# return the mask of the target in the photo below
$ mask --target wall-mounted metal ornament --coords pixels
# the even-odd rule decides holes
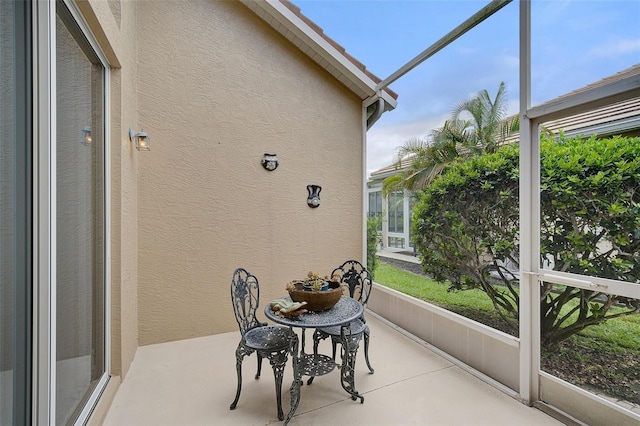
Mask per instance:
[[[278,166],[279,165],[279,161],[276,156],[276,154],[273,154],[265,153],[262,160],[261,159],[261,163],[266,170],[271,171],[275,170]]]
[[[307,199],[307,203],[309,207],[313,208],[317,208],[320,204],[320,198],[321,186],[317,185],[307,185],[307,188],[309,195]]]

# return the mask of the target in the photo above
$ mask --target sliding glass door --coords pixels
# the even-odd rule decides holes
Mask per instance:
[[[69,10],[62,2],[57,2],[56,43],[56,234],[56,424],[72,422],[78,417],[106,370],[105,363],[105,148],[104,140],[105,68]]]
[[[0,425],[84,423],[107,380],[107,319],[108,243],[106,125],[108,67],[73,1],[0,1]]]

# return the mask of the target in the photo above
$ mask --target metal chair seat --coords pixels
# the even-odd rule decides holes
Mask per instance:
[[[293,332],[290,328],[277,326],[260,326],[247,331],[244,336],[245,345],[248,347],[257,351],[277,351],[289,348]]]
[[[368,326],[360,319],[358,319],[353,321],[349,324],[350,328],[350,332],[352,336],[360,335],[361,334],[368,330]],[[341,335],[341,326],[335,326],[333,327],[329,327],[317,329],[321,332],[331,336],[335,336],[340,337]]]

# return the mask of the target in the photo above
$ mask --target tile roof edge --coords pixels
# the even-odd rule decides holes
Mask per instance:
[[[306,26],[320,37],[337,51],[345,59],[376,84],[377,84],[383,80],[367,69],[365,65],[346,51],[344,47],[332,38],[325,34],[322,28],[305,15],[302,13],[302,9],[289,0],[276,0],[302,21]],[[397,100],[398,96],[396,92],[387,87],[383,90],[394,100]],[[292,24],[296,25],[293,21]]]
[[[312,29],[326,41],[333,46],[347,59],[362,71],[377,84],[383,80],[365,67],[367,66],[347,52],[345,48],[335,40],[324,33],[323,29],[309,18],[302,13],[302,9],[289,0],[278,0],[290,10],[298,16]],[[385,89],[394,99],[398,99],[398,94],[390,88]]]

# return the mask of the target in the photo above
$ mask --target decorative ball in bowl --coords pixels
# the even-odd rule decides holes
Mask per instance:
[[[302,282],[295,282],[288,286],[288,291],[292,300],[295,302],[307,302],[305,308],[309,311],[315,311],[315,312],[327,310],[333,307],[339,300],[342,294],[342,288],[339,282],[329,282],[329,290],[304,290]]]

